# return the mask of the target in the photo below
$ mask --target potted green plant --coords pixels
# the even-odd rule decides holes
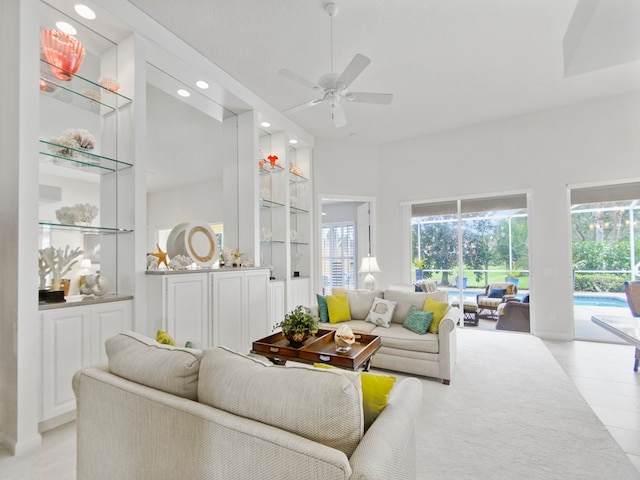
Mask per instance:
[[[295,348],[302,346],[307,339],[318,331],[318,322],[305,310],[303,306],[298,306],[293,310],[286,314],[283,320],[274,326],[274,329],[281,328],[283,334],[289,341],[291,346]]]

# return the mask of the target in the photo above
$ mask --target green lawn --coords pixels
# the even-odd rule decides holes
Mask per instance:
[[[484,288],[486,284],[504,282],[507,274],[503,271],[498,271],[494,272],[490,272],[486,275],[488,280],[485,284],[484,275],[480,281],[476,281],[475,275],[471,272],[466,273],[467,279],[467,288]],[[520,274],[518,278],[518,288],[520,289],[529,290],[529,278],[527,274]],[[449,283],[455,285],[455,279],[457,275],[457,267],[452,273],[449,273]],[[442,274],[438,272],[432,275],[431,279],[436,280],[440,283],[442,282]],[[490,267],[490,268],[500,269],[500,267]]]

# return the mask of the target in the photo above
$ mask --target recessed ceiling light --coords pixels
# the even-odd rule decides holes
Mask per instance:
[[[289,142],[291,144],[296,144],[299,142],[295,139],[290,139]]]
[[[264,121],[259,124],[263,127],[267,128],[271,126],[271,123],[267,122],[268,121]]]
[[[62,21],[58,21],[57,23],[56,21],[56,27],[61,31],[69,35],[75,35],[77,34],[77,30],[70,24],[66,22]]]
[[[186,90],[182,89],[178,89],[177,92],[177,94],[183,97],[188,97],[192,94]]]
[[[92,20],[96,18],[96,14],[95,13],[92,9],[85,5],[81,4],[76,4],[77,5],[74,5],[75,12],[82,17],[89,20]]]
[[[202,80],[199,80],[195,83],[198,88],[203,89],[207,89],[209,88],[209,84],[206,82]]]

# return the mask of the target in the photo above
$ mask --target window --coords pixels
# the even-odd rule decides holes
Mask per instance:
[[[322,228],[322,259],[323,293],[328,294],[333,287],[340,287],[348,289],[355,289],[356,283],[355,228],[355,223],[351,222],[336,223],[324,224]]]

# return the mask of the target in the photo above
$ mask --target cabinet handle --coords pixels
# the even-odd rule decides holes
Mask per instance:
[[[323,355],[319,355],[319,359],[322,361],[326,362],[331,360],[331,357],[329,356]]]
[[[277,347],[270,347],[270,351],[274,353],[275,353],[279,352],[279,348]]]

